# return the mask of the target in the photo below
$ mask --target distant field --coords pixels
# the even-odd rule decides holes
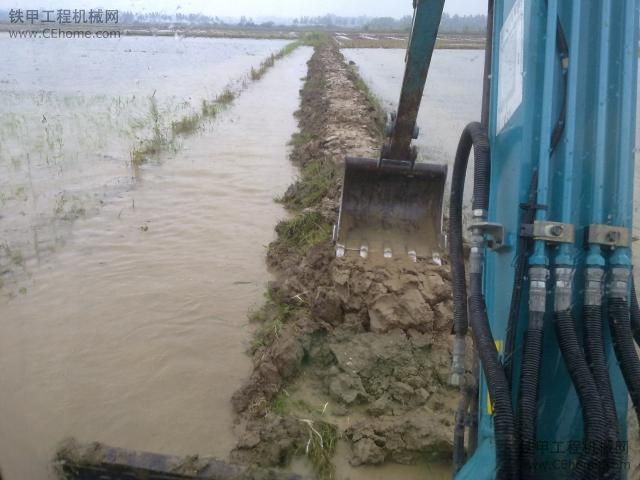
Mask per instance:
[[[310,32],[319,31],[327,32],[332,35],[341,48],[406,48],[408,40],[408,32],[367,32],[355,30],[337,31],[328,28],[274,27],[244,27],[217,25],[197,25],[176,27],[163,24],[126,25],[122,24],[117,26],[102,26],[100,30],[110,30],[119,31],[121,36],[172,36],[176,35],[188,37],[233,38],[277,39],[296,39]],[[465,34],[443,33],[438,36],[436,48],[449,49],[484,49],[486,37],[482,34]],[[29,30],[26,26],[17,27],[7,23],[0,22],[0,31]],[[86,25],[79,26],[70,25],[63,28],[67,30],[95,30],[98,26]]]
[[[374,33],[352,32],[345,33],[337,32],[333,35],[341,48],[407,48],[408,36],[406,33]],[[485,45],[485,36],[478,34],[440,34],[437,39],[436,48],[445,49],[484,49]]]
[[[275,39],[295,39],[311,30],[276,28],[265,28],[259,27],[247,28],[219,26],[181,26],[177,28],[166,24],[160,25],[147,24],[143,25],[121,25],[64,25],[62,29],[66,31],[117,31],[123,36],[173,36],[177,35],[187,37],[234,38]],[[35,25],[32,27],[27,25],[17,26],[0,22],[0,32],[28,30],[42,30],[42,26]],[[51,28],[60,28],[57,24]]]

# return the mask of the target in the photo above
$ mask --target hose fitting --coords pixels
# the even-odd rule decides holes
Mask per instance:
[[[595,306],[602,307],[602,299],[604,295],[604,286],[603,282],[604,274],[604,269],[597,267],[588,267],[585,271],[585,283],[584,306]]]
[[[544,313],[546,310],[547,282],[549,277],[549,271],[547,267],[535,266],[529,269],[530,286],[529,299],[529,312],[540,312]]]
[[[483,248],[485,239],[481,229],[472,227],[472,232],[470,240],[469,270],[470,274],[482,273],[484,256]]]
[[[573,285],[574,269],[563,267],[559,267],[554,270],[555,275],[554,302],[554,312],[560,312],[570,310],[572,302],[572,289]]]
[[[466,348],[465,337],[460,335],[455,335],[452,356],[452,362],[450,382],[451,386],[460,386],[462,385],[465,373],[465,354]]]
[[[615,267],[611,269],[607,287],[607,296],[611,299],[619,299],[625,301],[629,301],[629,294],[631,275],[631,271],[629,268],[621,267]]]

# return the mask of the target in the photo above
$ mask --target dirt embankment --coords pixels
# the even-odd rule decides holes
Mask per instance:
[[[450,457],[455,390],[447,385],[452,308],[449,267],[398,259],[377,265],[360,259],[336,259],[329,238],[337,213],[342,165],[345,155],[376,157],[382,141],[380,114],[368,91],[334,45],[319,45],[311,59],[298,115],[300,131],[293,137],[291,159],[300,167],[300,178],[281,199],[294,215],[277,226],[278,239],[269,247],[268,260],[278,278],[270,287],[265,306],[254,315],[257,326],[251,350],[255,371],[232,399],[238,418],[239,441],[231,456],[238,462],[266,465],[285,465],[294,455],[306,455],[319,477],[332,478],[331,459],[338,441],[348,443],[352,465],[392,462],[411,463]]]

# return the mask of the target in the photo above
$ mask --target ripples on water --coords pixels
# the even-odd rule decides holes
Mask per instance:
[[[227,86],[237,86],[252,67],[287,43],[283,40],[220,39],[153,37],[127,37],[97,41],[16,40],[0,33],[0,63],[5,66],[0,74],[0,281],[5,287],[0,296],[13,295],[17,290],[6,285],[23,279],[28,273],[30,264],[36,263],[63,245],[74,220],[95,214],[114,196],[130,189],[136,180],[130,164],[131,150],[151,136],[155,124],[163,132],[169,132],[172,122],[199,109],[203,99],[212,99]],[[154,115],[152,104],[157,107],[158,113]]]

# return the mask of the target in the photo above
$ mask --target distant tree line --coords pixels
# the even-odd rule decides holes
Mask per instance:
[[[301,17],[293,20],[293,25],[308,26],[321,26],[332,27],[355,28],[374,31],[409,31],[412,23],[412,16],[405,16],[399,19],[391,17],[369,17],[365,16],[351,17],[344,17],[328,14],[328,15],[317,17]],[[486,28],[486,15],[451,15],[444,12],[439,30],[445,33],[484,33]]]
[[[258,27],[262,28],[283,27],[302,27],[311,28],[316,27],[365,30],[366,31],[410,31],[412,20],[412,16],[405,16],[401,18],[357,16],[347,17],[330,14],[322,16],[304,16],[296,18],[276,18],[262,19],[243,16],[239,18],[220,17],[194,13],[186,14],[181,13],[169,14],[162,12],[135,13],[130,11],[119,11],[119,23],[123,25],[148,24],[167,24],[226,26],[239,26],[245,28]],[[450,15],[445,13],[442,19],[440,30],[445,33],[485,33],[486,15]],[[0,22],[9,22],[9,10],[0,10]]]

